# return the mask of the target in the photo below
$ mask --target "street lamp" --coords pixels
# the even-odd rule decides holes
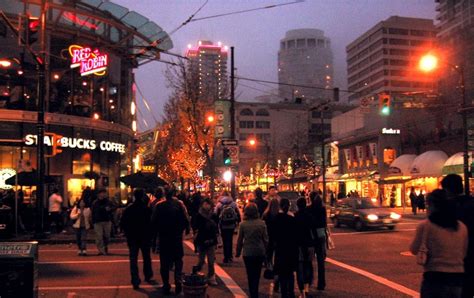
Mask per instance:
[[[11,65],[12,64],[11,61],[10,61],[6,59],[0,59],[0,67],[7,68],[9,68]]]
[[[250,146],[255,146],[256,144],[256,140],[254,139],[250,139],[248,142]]]
[[[443,61],[443,63],[449,66],[459,74],[460,78],[460,87],[462,99],[461,115],[462,115],[464,152],[463,157],[463,164],[464,182],[465,194],[470,195],[469,178],[470,174],[469,169],[469,149],[468,140],[467,117],[467,110],[468,106],[467,103],[465,86],[464,67],[461,65],[454,65]],[[423,56],[420,60],[419,65],[419,69],[425,72],[432,72],[438,68],[438,57],[433,54],[428,54]]]

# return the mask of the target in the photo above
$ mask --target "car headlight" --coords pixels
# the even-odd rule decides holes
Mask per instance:
[[[397,220],[401,218],[401,215],[397,213],[393,212],[390,213],[390,218],[393,219]]]
[[[367,219],[370,221],[374,221],[378,220],[378,216],[374,214],[369,214],[368,216],[367,214]]]

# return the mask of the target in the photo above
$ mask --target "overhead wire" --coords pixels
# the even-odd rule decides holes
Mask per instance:
[[[135,83],[137,90],[141,97],[142,101],[144,104],[146,108],[150,113],[152,117],[156,124],[160,122],[158,121],[150,107],[150,106],[144,95],[136,81],[135,82]]]

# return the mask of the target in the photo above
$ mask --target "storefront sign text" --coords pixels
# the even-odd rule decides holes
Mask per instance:
[[[62,148],[75,148],[89,150],[94,150],[98,148],[102,151],[125,153],[125,144],[123,144],[107,141],[99,141],[88,139],[80,138],[62,137],[59,142]],[[29,134],[25,136],[25,145],[37,145],[37,136],[35,135]],[[52,137],[45,135],[44,140],[44,144],[48,146],[52,146],[53,142]]]
[[[400,129],[387,128],[383,128],[382,130],[382,134],[397,135],[401,134],[400,133]]]
[[[69,52],[72,59],[71,63],[70,68],[75,68],[79,67],[81,76],[86,76],[92,74],[99,76],[104,76],[108,65],[108,54],[101,54],[98,49],[93,50],[89,47],[83,47],[79,45],[71,45],[69,48]]]

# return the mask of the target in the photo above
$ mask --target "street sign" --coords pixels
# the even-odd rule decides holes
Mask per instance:
[[[229,138],[231,134],[230,129],[230,104],[231,104],[229,100],[216,100],[214,103],[214,113],[216,117],[215,132],[215,138]]]
[[[238,144],[238,140],[232,139],[223,139],[225,140],[221,140],[221,145],[224,146],[237,146]]]
[[[239,163],[239,146],[235,145],[231,145],[233,146],[227,146],[225,147],[229,149],[229,156],[231,160],[231,165],[235,165]]]

